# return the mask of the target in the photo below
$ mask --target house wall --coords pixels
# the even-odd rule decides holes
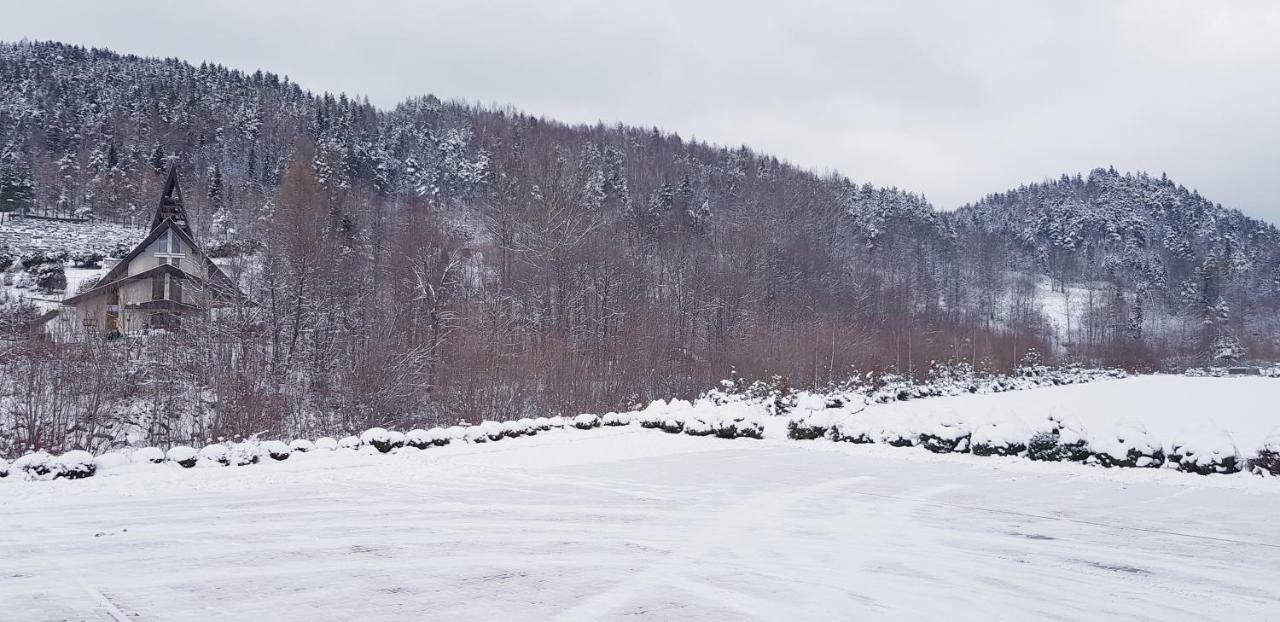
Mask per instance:
[[[127,282],[119,287],[119,305],[120,331],[127,333],[142,330],[150,326],[152,310],[131,309],[126,307],[152,300],[152,283],[150,279]],[[110,292],[103,293],[83,300],[72,307],[64,307],[63,313],[66,317],[63,325],[76,333],[85,333],[84,319],[94,319],[93,332],[106,332]],[[170,251],[167,255],[181,255],[179,269],[186,273],[203,280],[208,274],[203,258],[189,246],[175,236],[178,248]],[[160,266],[161,240],[155,240],[126,266],[125,276],[133,276]],[[183,302],[199,305],[202,294],[199,287],[193,281],[183,281]]]

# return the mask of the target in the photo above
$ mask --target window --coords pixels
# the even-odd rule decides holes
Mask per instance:
[[[171,300],[175,302],[183,302],[183,290],[182,279],[174,277],[168,274],[163,274],[152,277],[152,300]]]

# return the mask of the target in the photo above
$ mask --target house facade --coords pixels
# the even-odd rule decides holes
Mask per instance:
[[[62,310],[66,324],[73,332],[108,336],[129,334],[156,328],[177,328],[188,316],[207,312],[211,309],[245,302],[245,296],[230,278],[209,258],[197,241],[184,208],[176,168],[171,166],[148,235],[91,288],[64,300]]]

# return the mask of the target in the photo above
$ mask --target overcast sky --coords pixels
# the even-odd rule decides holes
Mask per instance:
[[[364,95],[381,107],[420,93],[505,105],[570,122],[623,121],[726,145],[744,144],[817,171],[836,170],[854,179],[921,192],[942,209],[1020,184],[1112,164],[1122,170],[1160,171],[1224,204],[1280,223],[1280,202],[1274,197],[1280,165],[1280,1],[1062,1],[691,2],[629,1],[456,2],[331,0],[194,2],[23,0],[0,9],[0,40],[45,39],[278,72],[312,89]]]

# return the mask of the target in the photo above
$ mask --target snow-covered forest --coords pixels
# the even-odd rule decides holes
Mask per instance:
[[[420,97],[383,111],[356,97],[313,93],[279,75],[129,56],[55,43],[0,44],[0,211],[85,220],[119,229],[150,217],[170,158],[176,157],[195,227],[211,252],[233,266],[254,305],[145,339],[60,343],[23,337],[38,309],[14,299],[0,300],[0,418],[15,445],[58,448],[130,426],[158,442],[258,433],[317,435],[457,421],[601,412],[659,398],[692,397],[732,373],[809,389],[839,384],[858,371],[877,370],[924,377],[942,360],[988,370],[1009,370],[1032,348],[1050,360],[1143,369],[1204,364],[1225,343],[1255,359],[1272,358],[1280,344],[1280,232],[1161,177],[1103,169],[996,194],[953,212],[938,211],[921,194],[805,171],[762,153],[699,143],[654,128],[568,125],[506,109]],[[0,238],[0,270],[12,281],[32,251],[21,239]]]

